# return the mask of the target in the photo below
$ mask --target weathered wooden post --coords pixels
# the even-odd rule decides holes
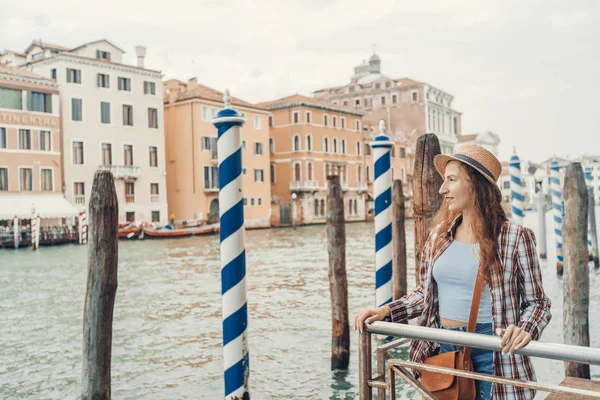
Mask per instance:
[[[394,298],[395,300],[407,294],[407,261],[406,248],[405,225],[405,201],[403,191],[402,180],[394,180],[393,185],[392,201],[393,207],[393,218],[392,231],[394,252],[393,253],[393,270]]]
[[[598,249],[598,239],[596,227],[595,210],[595,204],[593,183],[592,172],[592,168],[588,166],[585,169],[585,176],[588,195],[588,208],[589,212],[588,217],[588,245],[590,253],[590,261],[593,261],[595,268],[600,268],[600,263]]]
[[[19,220],[17,216],[15,216],[13,222],[13,231],[14,245],[15,249],[18,249],[20,240],[19,224]]]
[[[88,251],[88,274],[83,323],[83,352],[81,400],[109,400],[111,396],[111,365],[113,313],[118,277],[118,202],[112,175],[109,171],[97,171],[95,175],[89,203],[90,219],[90,245]]]
[[[346,271],[346,243],[343,196],[339,176],[328,176],[327,209],[327,218],[326,222],[329,263],[329,283],[332,311],[332,343],[331,370],[344,370],[348,368],[350,351],[350,332],[348,310],[348,289]]]
[[[362,400],[372,400],[372,387],[367,383],[372,377],[372,347],[371,334],[364,330],[359,335],[359,367],[358,365],[359,373],[359,398]]]
[[[565,344],[584,346],[590,346],[588,310],[589,306],[589,287],[587,237],[588,196],[583,171],[580,163],[571,163],[566,170],[563,192],[564,206],[565,213],[563,223],[563,246],[564,264],[563,297],[563,333]],[[590,379],[590,370],[589,365],[570,362],[565,362],[565,375]]]
[[[420,264],[422,250],[432,227],[434,217],[442,203],[442,196],[439,195],[439,189],[443,182],[443,178],[436,171],[433,163],[433,159],[436,155],[441,154],[438,138],[435,134],[425,134],[417,139],[417,147],[415,155],[413,202],[413,214],[415,235],[415,276],[417,287],[420,283]]]

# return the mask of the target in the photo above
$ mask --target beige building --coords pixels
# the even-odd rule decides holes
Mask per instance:
[[[485,148],[497,157],[498,157],[499,153],[498,147],[500,143],[500,137],[496,134],[490,131],[487,131],[482,133],[477,133],[465,135],[459,135],[457,138],[458,142],[457,144],[457,148],[463,145],[470,144],[476,144],[481,146]]]
[[[41,218],[44,225],[57,223],[59,218],[74,217],[77,211],[64,199],[62,191],[63,186],[62,173],[61,144],[62,140],[59,117],[59,93],[57,85],[53,80],[33,73],[4,64],[0,64],[0,227],[10,225],[15,217],[21,219],[30,219],[34,208]]]
[[[63,175],[64,187],[59,187],[67,199],[81,209],[88,206],[95,170],[108,169],[113,173],[119,202],[119,221],[150,221],[160,223],[167,223],[166,179],[165,175],[163,105],[161,89],[162,75],[160,71],[149,69],[144,66],[145,48],[141,46],[136,47],[137,66],[123,63],[124,50],[107,40],[92,41],[73,48],[62,47],[37,40],[31,43],[22,55],[7,51],[0,57],[0,61],[20,64],[24,68],[51,79],[57,83],[60,94],[60,103],[56,103],[56,111],[61,110],[61,130],[63,137],[61,144],[64,164]]]
[[[272,197],[273,217],[271,221],[274,226],[291,224],[293,220],[292,209],[292,195],[296,194],[297,218],[298,224],[324,223],[326,219],[326,195],[328,175],[339,175],[344,195],[345,217],[347,221],[366,220],[367,182],[373,182],[373,169],[369,146],[363,135],[362,111],[336,105],[297,94],[277,100],[258,104],[271,111],[269,152],[271,157],[270,178]]]
[[[224,106],[223,93],[202,85],[194,78],[186,83],[178,80],[169,80],[164,83],[164,97],[167,173],[167,195],[169,203],[169,214],[174,214],[176,222],[203,220],[210,222],[217,222],[219,217],[219,192],[217,150],[217,130],[211,121]],[[232,106],[243,114],[246,121],[241,129],[242,135],[243,184],[245,200],[244,216],[246,228],[262,228],[270,226],[270,210],[271,188],[269,181],[269,128],[268,123],[269,113],[266,109],[232,97]]]

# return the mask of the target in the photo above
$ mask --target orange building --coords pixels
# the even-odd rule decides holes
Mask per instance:
[[[219,217],[217,143],[217,130],[211,121],[224,106],[223,93],[197,83],[195,78],[185,83],[178,80],[168,80],[164,84],[165,146],[167,169],[167,197],[170,217],[174,214],[175,223],[188,222],[202,220],[210,222],[217,222]],[[247,228],[256,228],[269,227],[271,190],[269,183],[269,159],[268,148],[269,136],[268,117],[269,113],[266,109],[232,97],[232,106],[241,112],[247,120],[241,129],[242,137],[243,180],[245,199],[245,223]]]
[[[297,218],[298,224],[324,223],[326,219],[326,203],[327,175],[339,175],[344,193],[345,217],[347,221],[366,220],[367,182],[373,180],[372,160],[368,162],[364,154],[370,154],[370,148],[363,138],[362,123],[363,112],[296,94],[288,97],[257,105],[271,111],[272,115],[269,120],[270,134],[269,150],[271,157],[270,175],[273,215],[271,222],[272,226],[286,225],[292,222],[292,195],[296,194]]]

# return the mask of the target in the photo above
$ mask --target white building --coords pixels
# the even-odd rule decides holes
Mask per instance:
[[[468,144],[476,144],[481,146],[485,148],[497,157],[499,153],[498,150],[498,146],[500,143],[500,137],[496,134],[490,131],[487,131],[482,133],[477,133],[465,135],[461,135],[457,137],[458,141],[457,147]]]
[[[165,146],[161,71],[144,68],[145,47],[137,46],[138,65],[123,64],[123,50],[107,40],[98,40],[70,49],[35,40],[25,51],[25,67],[39,74],[55,79],[59,85],[63,136],[64,183],[63,190],[67,199],[80,207],[88,204],[95,171],[101,168],[112,170],[119,201],[119,220],[124,221],[149,221],[166,223],[168,219],[166,181]]]

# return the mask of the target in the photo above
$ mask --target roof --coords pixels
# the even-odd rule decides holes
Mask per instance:
[[[86,46],[101,42],[106,42],[117,49],[124,53],[125,53],[125,50],[124,50],[120,47],[116,45],[107,39],[103,38],[104,39],[101,39],[85,43],[74,48],[68,51],[75,51]]]
[[[33,79],[46,81],[50,83],[55,83],[55,81],[47,77],[28,71],[26,69],[9,66],[10,65],[0,64],[0,74],[4,74],[16,76],[20,77]]]
[[[329,92],[332,94],[336,94],[335,91],[351,86],[362,85],[367,85],[372,83],[377,80],[382,78],[391,80],[400,83],[395,88],[409,87],[423,84],[423,82],[418,81],[408,78],[404,78],[392,79],[385,76],[379,73],[365,75],[360,78],[355,82],[351,82],[345,85],[328,87],[319,89],[312,92],[314,93]],[[350,93],[350,95],[354,95],[354,93]],[[391,87],[386,89],[392,89]]]
[[[361,116],[365,113],[348,107],[336,105],[324,100],[313,98],[298,94],[294,94],[289,96],[272,101],[259,103],[258,106],[271,110],[275,109],[296,107],[301,106],[320,108],[325,108],[330,110]]]
[[[70,49],[65,47],[53,44],[47,42],[43,42],[40,38],[39,40],[35,40],[28,46],[24,52],[26,54],[28,53],[31,48],[31,47],[36,46],[40,47],[45,49],[45,48],[57,50],[62,51],[69,51]]]
[[[78,210],[60,194],[54,195],[8,195],[0,196],[0,220],[12,220],[15,216],[21,219],[29,219],[32,215],[32,208],[35,204],[36,211],[40,216],[40,218],[64,218],[78,216]]]
[[[175,100],[175,103],[187,100],[196,99],[201,99],[223,103],[224,101],[224,93],[211,88],[207,86],[195,83],[195,87],[189,88],[189,84],[174,79],[165,82],[175,81],[181,83],[188,89],[185,91],[179,93]],[[266,111],[266,108],[247,102],[236,97],[231,96],[231,104],[233,105],[257,109]]]
[[[4,51],[0,52],[0,55],[7,54],[12,54],[23,57],[26,57],[26,54],[21,53],[16,51],[5,49]]]
[[[38,60],[33,60],[27,64],[33,64],[41,62],[46,61],[55,57],[59,56],[63,56],[76,58],[86,60],[94,61],[98,62],[111,64],[136,69],[153,72],[158,73],[162,72],[159,70],[155,70],[136,66],[136,65],[120,63],[109,60],[82,56],[78,55],[68,52],[57,55],[47,58],[42,58]]]

